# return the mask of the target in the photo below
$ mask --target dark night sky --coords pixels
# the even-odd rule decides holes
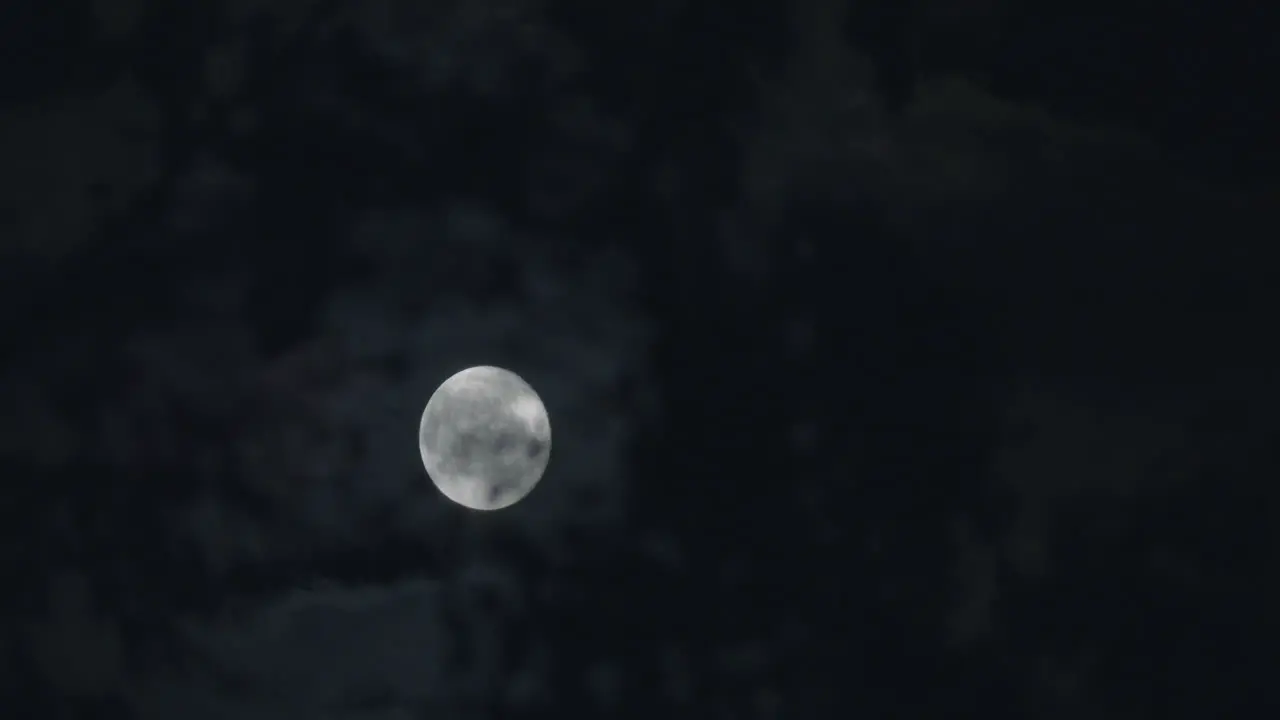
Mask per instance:
[[[1276,11],[1265,3],[1015,3],[1010,0],[599,4],[525,1],[83,2],[16,3],[0,12],[0,320],[0,463],[5,479],[0,711],[5,717],[165,720],[619,717],[1260,718],[1274,716],[1275,608],[1277,350],[1268,333],[1277,299],[1268,242],[1278,234]],[[435,493],[414,447],[418,416],[432,389],[456,369],[480,363],[512,367],[536,387],[551,411],[556,444],[547,478],[524,502],[495,514],[466,513]]]

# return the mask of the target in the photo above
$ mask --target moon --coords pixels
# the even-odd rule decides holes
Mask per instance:
[[[457,372],[442,383],[431,396],[422,415],[419,430],[419,447],[426,471],[440,492],[454,502],[475,510],[489,511],[509,507],[527,496],[542,478],[550,459],[551,441],[550,422],[543,402],[531,386],[514,372],[493,366],[477,366]]]

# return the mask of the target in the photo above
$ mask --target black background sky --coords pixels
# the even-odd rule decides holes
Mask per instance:
[[[11,718],[289,718],[756,717],[1265,718],[1274,713],[1276,478],[1273,240],[1278,234],[1276,10],[1261,2],[1096,3],[958,0],[604,4],[579,2],[338,0],[85,3],[12,3],[0,12],[0,319],[0,455],[5,477],[0,712]],[[417,418],[432,388],[455,370],[475,363],[510,366],[535,385],[551,410],[556,445],[548,477],[528,499],[501,514],[464,513],[433,491],[413,447]]]

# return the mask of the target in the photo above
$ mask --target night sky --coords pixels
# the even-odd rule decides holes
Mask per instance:
[[[487,720],[493,718],[865,718],[1274,718],[1280,650],[1277,583],[1280,367],[1274,241],[1280,236],[1279,7],[1267,2],[924,0],[590,3],[573,0],[100,0],[8,3],[0,13],[0,513],[0,715],[7,720]],[[450,503],[430,484],[416,446],[419,414],[440,381],[473,364],[512,368],[538,391],[551,415],[555,449],[542,484],[513,508],[481,514]]]

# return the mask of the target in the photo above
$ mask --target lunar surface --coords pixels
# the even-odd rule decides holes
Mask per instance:
[[[542,401],[530,385],[513,372],[492,366],[479,366],[460,371],[449,378],[433,393],[422,415],[419,432],[420,451],[427,472],[438,489],[453,502],[477,510],[495,510],[508,507],[525,497],[540,480],[548,465],[551,446],[550,422]]]

